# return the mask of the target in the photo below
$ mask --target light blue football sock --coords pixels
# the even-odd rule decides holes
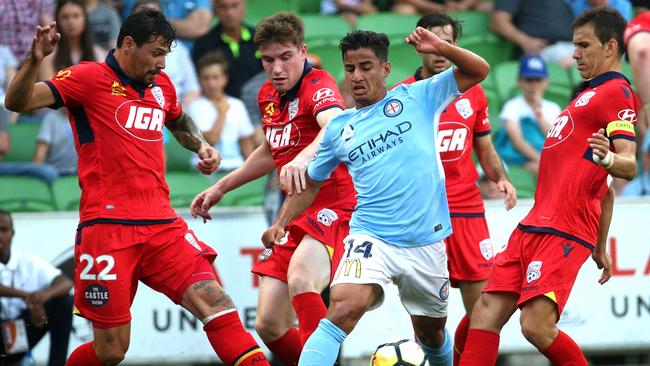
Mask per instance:
[[[341,344],[347,335],[347,334],[326,318],[320,321],[317,328],[304,345],[300,358],[298,366],[321,366],[334,365],[338,356]]]
[[[445,327],[444,334],[444,339],[443,343],[439,348],[435,348],[428,346],[424,344],[418,340],[418,342],[421,346],[428,359],[431,366],[451,366],[453,362],[453,353],[452,340],[448,331]]]

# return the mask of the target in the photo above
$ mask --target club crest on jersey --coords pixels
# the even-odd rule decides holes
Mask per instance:
[[[576,102],[574,106],[577,107],[581,107],[587,105],[592,97],[597,93],[593,91],[589,91],[589,92],[584,93]]]
[[[159,141],[163,139],[162,128],[164,124],[165,114],[163,110],[143,105],[143,103],[137,100],[129,100],[118,106],[115,112],[115,121],[122,129],[130,135],[140,140],[150,142]]]
[[[158,86],[154,86],[151,90],[151,92],[156,101],[160,106],[160,107],[164,109],[165,101],[164,95],[162,89]]]
[[[403,106],[402,102],[397,99],[390,99],[384,106],[383,110],[384,114],[388,117],[395,117],[399,115],[402,111],[403,110]]]
[[[490,239],[489,238],[481,241],[479,243],[480,250],[482,255],[486,260],[491,260],[494,256],[494,251],[492,243]]]
[[[449,280],[447,280],[442,286],[439,291],[439,296],[441,300],[447,300],[449,296]]]
[[[111,87],[111,95],[118,96],[126,96],[126,88],[121,85],[118,81],[113,81]]]
[[[298,98],[294,98],[289,104],[288,106],[289,116],[289,120],[291,120],[298,114],[299,106],[299,100]]]
[[[471,104],[469,100],[469,99],[464,98],[459,100],[455,103],[455,107],[458,113],[465,119],[466,119],[473,115],[473,109],[471,108]]]
[[[327,227],[331,226],[333,222],[337,220],[339,218],[337,214],[333,210],[325,208],[325,209],[320,210],[317,215],[317,220]]]
[[[533,261],[531,262],[530,262],[527,269],[526,278],[528,283],[530,283],[540,278],[541,276],[541,272],[542,262],[540,261]]]

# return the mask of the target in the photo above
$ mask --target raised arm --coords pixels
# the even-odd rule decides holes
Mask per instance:
[[[48,25],[43,27],[38,26],[35,34],[29,56],[20,68],[8,86],[5,101],[5,107],[10,110],[16,112],[23,112],[53,105],[55,101],[54,95],[48,86],[43,82],[36,82],[38,72],[44,57],[52,53],[61,36],[56,30],[56,23],[54,21]]]
[[[221,161],[221,157],[219,152],[207,143],[197,126],[190,116],[183,111],[177,119],[166,122],[166,126],[172,133],[178,142],[187,149],[197,153],[200,159],[201,159],[197,165],[198,169],[204,174],[209,175],[217,169]]]
[[[484,135],[486,136],[474,137],[474,150],[481,166],[487,177],[492,181],[497,184],[498,189],[504,196],[506,210],[509,210],[515,206],[517,197],[516,194],[516,190],[510,181],[506,173],[500,158],[495,149],[490,135]]]
[[[442,40],[430,31],[421,27],[417,27],[415,31],[406,38],[406,42],[414,45],[416,49],[419,53],[430,54],[436,54],[446,58],[455,65],[454,72],[456,83],[460,92],[464,92],[474,85],[482,81],[488,74],[490,70],[490,66],[483,58],[468,50],[453,45]]]

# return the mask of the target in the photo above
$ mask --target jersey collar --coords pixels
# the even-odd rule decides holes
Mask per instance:
[[[310,62],[305,58],[304,68],[303,72],[301,76],[294,87],[285,93],[280,96],[280,110],[283,110],[286,103],[292,100],[297,96],[301,86],[302,81],[307,74],[312,70],[312,66]]]
[[[146,86],[141,83],[136,81],[129,77],[119,65],[114,55],[115,48],[109,51],[109,52],[106,58],[105,62],[119,78],[122,85],[131,85],[143,98],[144,92]]]
[[[621,73],[613,71],[609,71],[599,75],[595,77],[580,84],[576,90],[576,96],[584,91],[589,88],[595,88],[603,84],[608,81],[616,79],[622,79],[626,81],[629,86],[631,84],[627,77]]]

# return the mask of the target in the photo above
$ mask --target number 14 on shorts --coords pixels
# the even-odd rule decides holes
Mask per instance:
[[[346,253],[342,262],[337,271],[336,278],[341,276],[348,277],[352,275],[356,278],[361,278],[362,264],[362,259],[367,259],[372,257],[372,252],[373,243],[369,241],[357,241],[356,244],[354,239],[349,239],[345,241]]]

